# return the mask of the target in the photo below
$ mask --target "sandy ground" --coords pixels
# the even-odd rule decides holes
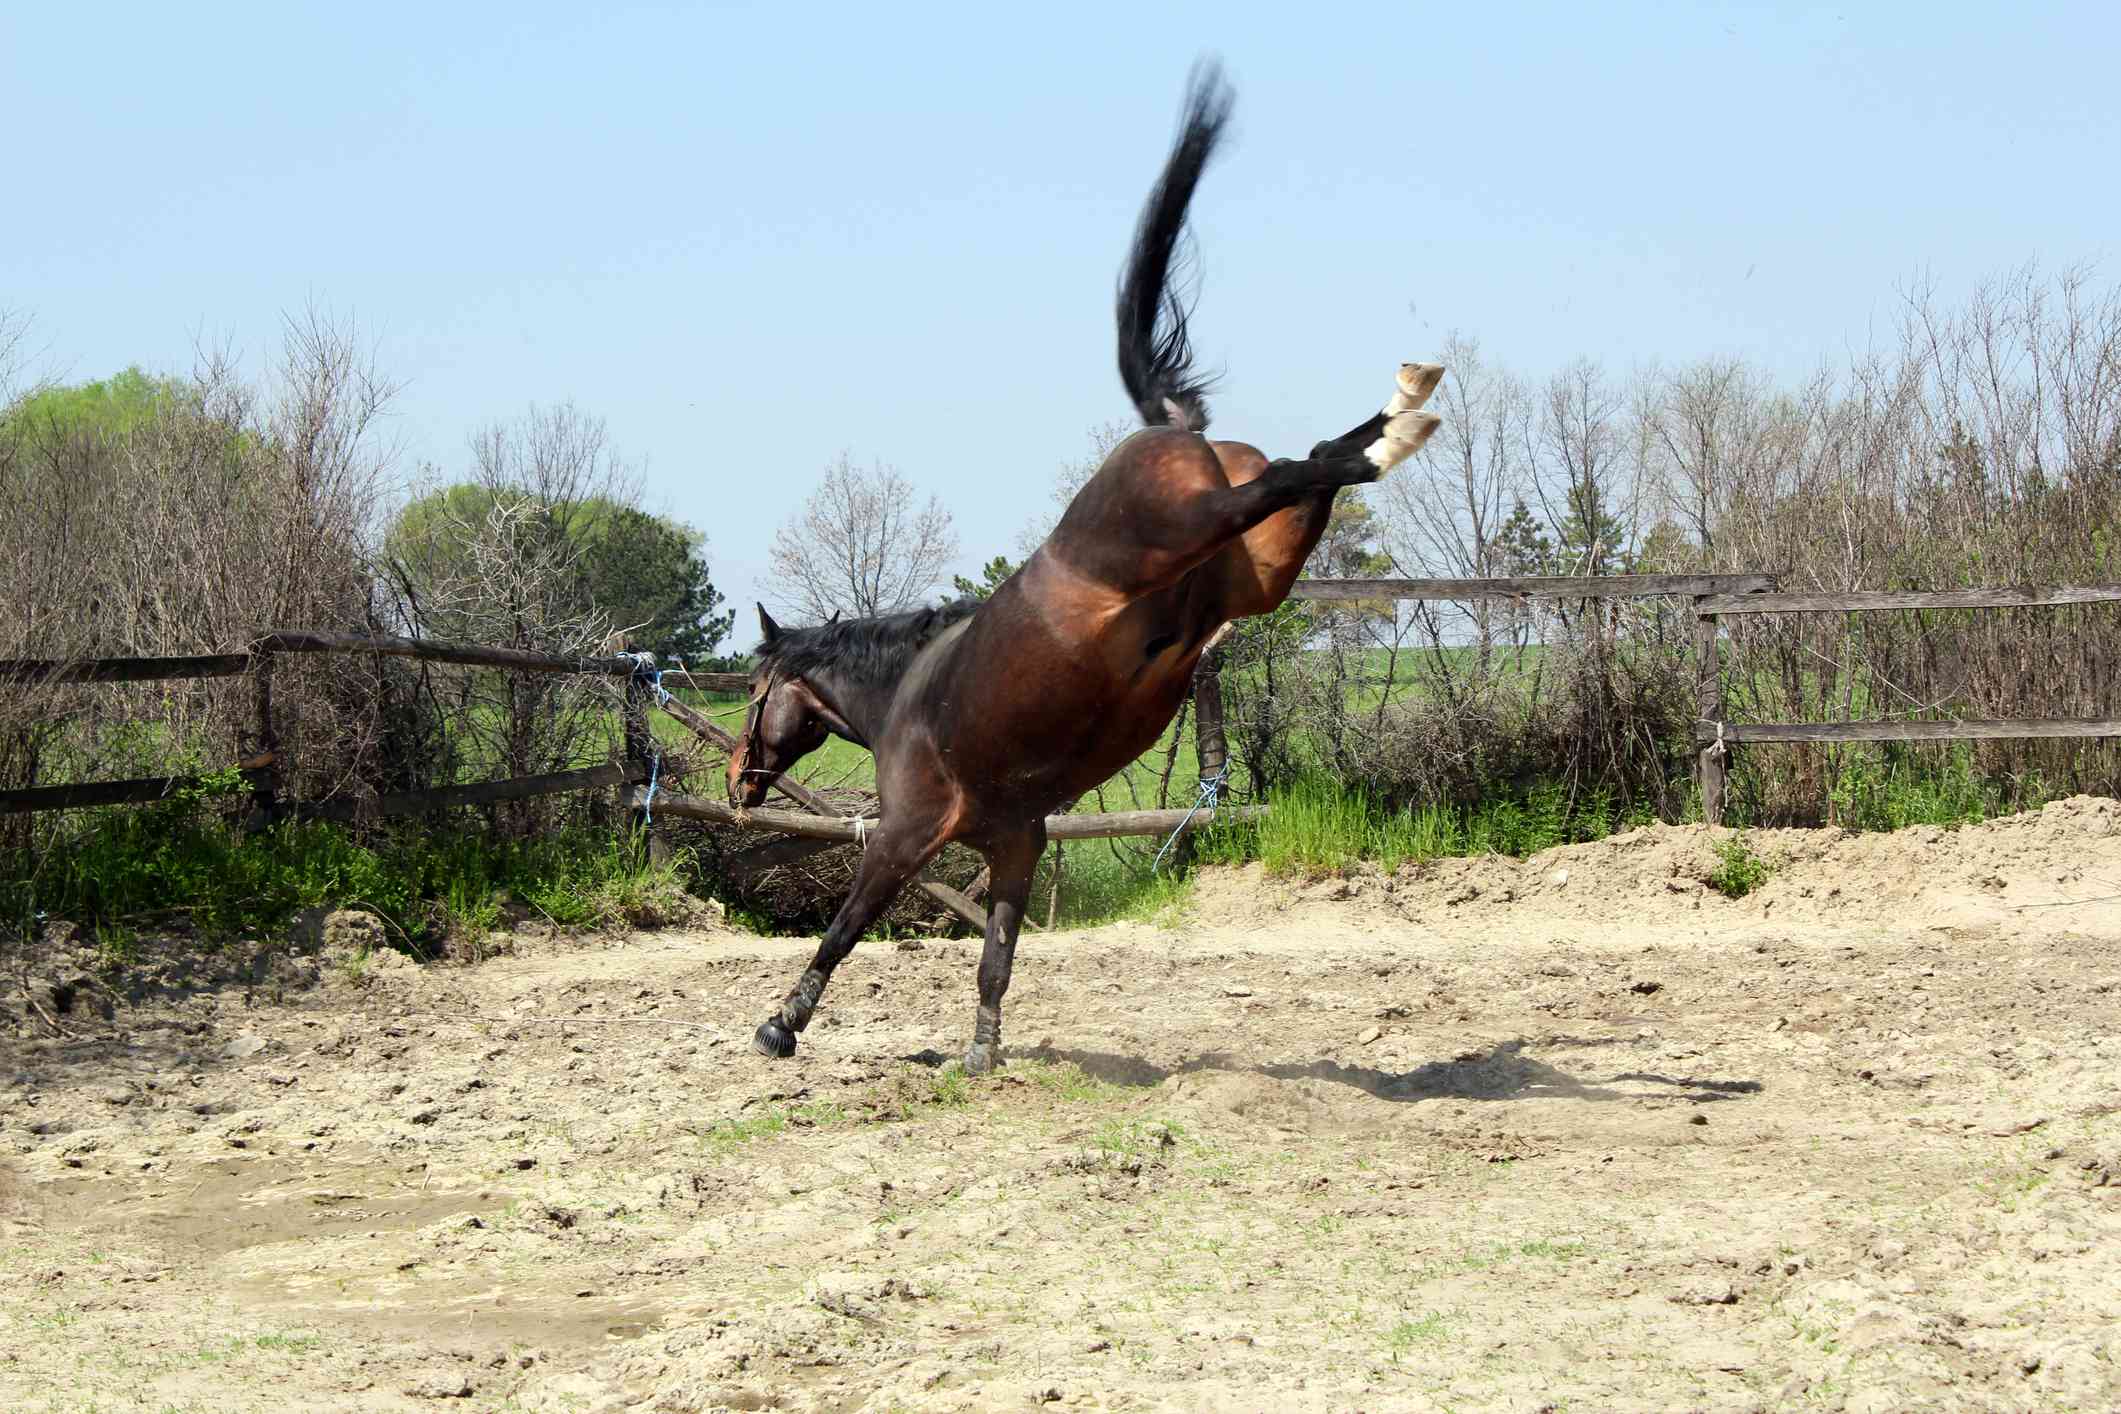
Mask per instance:
[[[2121,810],[2084,799],[1957,833],[1753,835],[1776,874],[1743,901],[1709,892],[1710,832],[1662,827],[1521,862],[1489,859],[1297,887],[1242,870],[1206,874],[1182,917],[1025,941],[1008,1007],[1009,1070],[973,1083],[936,1066],[969,1036],[975,945],[964,941],[867,944],[843,970],[796,1060],[773,1065],[749,1051],[750,1030],[808,957],[810,943],[704,931],[531,945],[471,968],[287,958],[249,985],[143,967],[125,999],[9,988],[0,1054],[0,1407],[55,1410],[726,1409],[2121,1409]]]

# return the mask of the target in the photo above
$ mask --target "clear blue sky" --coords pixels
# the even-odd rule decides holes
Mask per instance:
[[[1429,355],[1454,327],[1532,376],[1586,353],[1615,368],[1729,352],[1791,377],[1863,343],[1892,317],[1895,289],[1926,271],[1948,295],[2024,261],[2110,263],[2121,224],[2121,8],[2110,3],[1533,6],[1126,5],[972,6],[429,4],[11,6],[0,22],[0,130],[10,135],[0,242],[0,302],[34,316],[38,371],[74,378],[187,367],[196,336],[262,356],[283,312],[312,303],[361,322],[387,371],[406,381],[393,429],[413,459],[460,467],[471,428],[564,398],[606,418],[619,448],[646,465],[652,501],[708,531],[718,581],[747,602],[770,536],[839,450],[889,461],[954,506],[969,561],[1007,548],[1093,425],[1128,412],[1113,370],[1110,294],[1126,236],[1171,133],[1185,70],[1197,51],[1219,51],[1239,92],[1235,140],[1194,208],[1206,272],[1198,342],[1229,376],[1215,403],[1218,430],[1290,454],[1371,410],[1399,360]]]

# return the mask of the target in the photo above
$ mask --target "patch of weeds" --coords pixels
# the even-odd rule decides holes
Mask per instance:
[[[849,1116],[837,1102],[819,1101],[793,1107],[769,1106],[748,1117],[721,1121],[702,1136],[703,1142],[718,1154],[727,1154],[754,1140],[777,1136],[792,1128],[827,1127],[846,1122]]]
[[[934,1105],[945,1108],[963,1108],[970,1103],[972,1091],[972,1079],[961,1066],[953,1062],[938,1069],[934,1076],[930,1100]]]
[[[253,1343],[260,1350],[276,1351],[291,1354],[305,1354],[323,1345],[322,1337],[301,1333],[268,1333],[254,1338]]]
[[[2006,1213],[2015,1213],[2025,1199],[2050,1182],[2051,1174],[2045,1169],[2029,1163],[2019,1168],[1999,1170],[1994,1177],[1976,1182],[1975,1189]]]
[[[1589,1244],[1579,1240],[1532,1239],[1514,1243],[1497,1243],[1483,1249],[1465,1251],[1454,1257],[1430,1263],[1414,1273],[1413,1280],[1421,1282],[1466,1272],[1482,1271],[1520,1259],[1543,1259],[1566,1263],[1589,1252]]]
[[[349,984],[360,985],[365,981],[371,964],[371,951],[364,943],[346,955],[340,964],[340,969],[343,977]]]
[[[105,973],[114,973],[137,962],[139,957],[139,934],[134,928],[121,923],[99,923],[93,929],[93,944],[96,954],[96,968]]]
[[[1418,1319],[1402,1318],[1384,1333],[1383,1338],[1388,1355],[1396,1362],[1400,1356],[1416,1346],[1440,1340],[1447,1335],[1449,1323],[1445,1313],[1431,1312]]]
[[[450,880],[446,894],[440,902],[441,931],[454,951],[475,960],[479,954],[482,941],[498,928],[501,916],[499,899],[486,884],[460,876]]]
[[[1767,862],[1752,851],[1742,834],[1734,833],[1716,847],[1718,865],[1707,877],[1708,884],[1729,898],[1736,899],[1744,897],[1765,882],[1772,871]]]
[[[791,1109],[789,1114],[790,1122],[799,1127],[824,1127],[844,1122],[848,1117],[842,1106],[832,1101],[818,1101]]]
[[[667,864],[652,864],[636,841],[585,828],[514,841],[479,830],[405,826],[358,831],[322,822],[291,822],[255,832],[241,829],[249,788],[236,771],[206,774],[154,805],[86,810],[40,827],[30,844],[0,851],[0,918],[29,919],[42,915],[74,920],[88,927],[107,963],[129,962],[131,922],[144,917],[181,914],[207,942],[276,930],[305,908],[361,907],[376,913],[417,957],[443,941],[469,952],[501,922],[503,903],[513,895],[564,927],[648,926],[690,918],[695,908],[683,884],[694,862],[683,850]],[[190,763],[173,759],[159,764],[181,775]]]
[[[983,1087],[993,1087],[1001,1077],[976,1079],[965,1072],[960,1062],[953,1060],[939,1067],[905,1064],[870,1086],[856,1104],[861,1112],[853,1118],[909,1121],[943,1112],[967,1109]]]
[[[1517,1244],[1516,1252],[1520,1257],[1543,1258],[1565,1262],[1584,1255],[1588,1249],[1588,1244],[1580,1241],[1556,1241],[1544,1239],[1538,1239]]]
[[[1077,1062],[1029,1063],[1012,1068],[1013,1073],[1025,1079],[1032,1085],[1065,1102],[1091,1103],[1117,1099],[1127,1094],[1128,1088],[1090,1076]]]
[[[270,1332],[252,1337],[234,1336],[219,1344],[203,1345],[193,1352],[192,1359],[198,1363],[213,1364],[238,1359],[255,1351],[295,1355],[305,1354],[322,1346],[321,1338],[311,1334]]]
[[[33,1328],[55,1331],[68,1329],[79,1322],[81,1315],[80,1309],[69,1305],[61,1305],[48,1312],[34,1313],[28,1317],[28,1324]]]
[[[1215,1148],[1202,1141],[1194,1140],[1190,1148],[1195,1161],[1191,1169],[1191,1175],[1212,1188],[1225,1187],[1236,1181],[1241,1169],[1241,1165],[1226,1152]]]
[[[704,1137],[708,1146],[721,1153],[730,1152],[753,1140],[778,1135],[786,1130],[788,1122],[786,1111],[777,1107],[770,1107],[755,1115],[740,1119],[720,1121]]]
[[[1141,1160],[1174,1146],[1184,1135],[1183,1127],[1173,1122],[1161,1120],[1119,1119],[1115,1118],[1104,1123],[1092,1138],[1091,1147],[1099,1153],[1126,1160]]]

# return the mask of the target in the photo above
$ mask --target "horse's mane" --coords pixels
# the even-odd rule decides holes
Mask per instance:
[[[760,667],[780,676],[797,677],[823,669],[833,669],[867,683],[884,684],[899,679],[918,652],[951,627],[971,617],[984,602],[968,596],[942,605],[876,617],[836,621],[811,627],[788,629],[755,648]]]

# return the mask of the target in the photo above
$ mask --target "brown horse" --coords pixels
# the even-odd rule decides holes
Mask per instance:
[[[1205,439],[1207,382],[1191,371],[1187,301],[1172,285],[1171,267],[1194,189],[1230,115],[1230,92],[1212,66],[1192,75],[1178,138],[1142,215],[1118,292],[1119,366],[1126,389],[1147,425],[1115,449],[1071,504],[1050,537],[987,601],[784,631],[760,608],[763,639],[744,736],[728,767],[731,798],[747,807],[761,803],[772,780],[832,733],[873,750],[881,810],[851,891],[794,988],[754,1037],[768,1057],[791,1056],[834,970],[907,881],[950,840],[981,850],[990,866],[990,906],[967,1070],[984,1073],[1000,1061],[1000,1013],[1034,866],[1046,843],[1044,816],[1108,778],[1152,744],[1175,716],[1206,644],[1227,621],[1278,607],[1324,530],[1339,488],[1372,481],[1420,447],[1438,420],[1420,409],[1443,372],[1438,365],[1403,365],[1385,410],[1298,460],[1270,460],[1249,444]]]

